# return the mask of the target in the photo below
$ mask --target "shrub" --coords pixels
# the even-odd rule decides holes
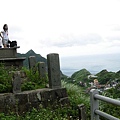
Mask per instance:
[[[83,88],[73,84],[69,83],[69,84],[65,82],[62,81],[63,88],[64,86],[67,90],[68,96],[69,96],[70,104],[72,108],[73,112],[74,110],[74,115],[78,115],[77,111],[78,112],[77,108],[78,110],[78,105],[80,104],[84,104],[86,108],[87,116],[87,118],[90,118],[90,104],[89,106],[90,99],[89,95],[88,95],[84,93],[84,89]]]
[[[3,66],[5,65],[1,63],[0,66],[0,93],[9,92],[13,91],[12,90],[12,83],[11,85],[12,81],[12,77],[11,74],[10,74],[8,69]]]
[[[45,77],[46,78],[41,78],[39,75],[38,71],[33,71],[31,68],[30,70],[25,68],[21,69],[24,71],[26,75],[26,79],[25,82],[23,82],[21,87],[22,91],[27,90],[32,90],[36,89],[45,88],[48,82],[47,73]]]
[[[47,73],[45,78],[40,78],[38,71],[34,72],[32,71],[34,70],[30,70],[26,68],[22,68],[22,71],[24,71],[26,75],[26,79],[25,77],[26,80],[22,83],[21,87],[22,91],[28,90],[32,90],[37,89],[44,88],[48,82]],[[3,65],[5,64],[0,64],[0,93],[5,93],[12,92],[12,72],[15,71],[17,70],[13,68],[12,67],[8,69]]]

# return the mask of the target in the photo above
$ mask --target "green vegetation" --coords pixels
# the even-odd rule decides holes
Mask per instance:
[[[87,118],[90,118],[90,98],[88,94],[85,94],[84,90],[85,91],[83,87],[80,87],[71,83],[62,82],[62,86],[66,88],[67,90],[68,95],[70,102],[70,104],[77,116],[78,113],[77,106],[81,104],[84,104],[86,108],[87,116]]]
[[[48,83],[48,81],[47,74],[45,78],[40,78],[38,71],[29,70],[24,67],[21,71],[25,73],[26,77],[22,80],[21,90],[23,91],[28,90],[32,90],[36,89],[45,88],[45,87]],[[5,68],[4,64],[0,64],[0,93],[5,93],[5,92],[7,93],[12,92],[12,76],[15,70],[15,69],[11,67],[12,68],[6,69],[8,68]]]
[[[81,70],[76,72],[70,77],[75,80],[76,80],[76,82],[82,81],[83,82],[87,82],[88,80],[88,75],[92,74],[91,73],[85,69],[83,69]]]
[[[29,90],[33,90],[43,88],[45,88],[48,83],[47,73],[45,78],[40,78],[38,71],[29,70],[25,68],[23,68],[22,71],[26,74],[26,78],[24,79],[21,87],[22,91]]]
[[[96,79],[98,79],[100,84],[107,84],[105,83],[112,81],[110,80],[115,80],[115,76],[116,77],[114,72],[109,72],[106,70],[102,70],[102,71],[97,74],[95,74],[99,77]]]
[[[9,73],[8,69],[3,66],[5,65],[1,64],[0,65],[0,93],[3,93],[7,91],[7,92],[11,92],[12,91],[11,87],[12,89],[12,77]]]
[[[46,107],[48,108],[43,108],[41,104],[39,110],[33,108],[33,110],[26,113],[22,116],[17,115],[14,113],[8,114],[10,115],[5,115],[4,113],[0,113],[0,120],[33,120],[31,119],[38,120],[73,120],[71,119],[77,120],[78,118],[78,105],[80,104],[84,104],[86,108],[87,118],[89,120],[90,120],[90,99],[89,94],[85,94],[85,87],[81,87],[77,85],[76,84],[78,84],[79,80],[82,80],[87,81],[87,77],[86,76],[91,74],[84,69],[80,71],[75,73],[71,78],[64,77],[64,80],[62,80],[62,86],[66,88],[67,89],[68,97],[70,102],[69,105],[61,106],[63,105],[53,105]],[[48,82],[48,79],[46,74],[46,79],[42,80],[43,79],[40,79],[38,72],[37,72],[24,68],[20,71],[26,72],[25,73],[27,77],[23,79],[22,84],[22,90],[29,90],[41,88],[45,87]],[[12,74],[5,68],[3,64],[1,64],[0,67],[0,92],[11,92],[12,90]],[[119,111],[120,111],[120,107],[109,104],[102,102],[100,102],[100,110],[101,110],[110,114],[116,117],[120,118]],[[101,93],[105,96],[107,96],[115,99],[119,99],[120,97],[120,85],[119,83],[116,87],[108,90],[103,93]],[[107,76],[106,79],[109,80],[108,78],[114,79],[116,78],[119,82],[120,72],[118,72],[115,74],[111,73],[111,71],[108,75],[108,72],[107,71],[103,71],[99,74],[97,75],[100,77]],[[73,78],[76,79],[75,83],[74,85],[72,80]],[[101,118],[101,120],[106,120],[103,118]],[[12,70],[10,71],[13,71],[13,69],[11,68]],[[71,81],[72,83],[70,83],[70,79]],[[101,75],[102,73],[103,75],[103,76]]]
[[[120,109],[120,106],[116,106],[112,104],[101,101],[100,103],[100,107],[101,111],[103,111],[109,114],[118,118],[120,118],[120,111],[119,113]],[[103,92],[102,95],[108,97],[115,99],[116,99],[120,100],[120,85],[119,83],[116,87],[109,89]],[[103,120],[105,119],[101,117],[101,120]]]
[[[87,118],[90,118],[90,111],[89,98],[88,96],[84,94],[83,89],[78,87],[78,86],[71,84],[65,83],[67,82],[62,82],[62,86],[66,88],[67,90],[68,95],[70,102],[70,104],[69,105],[59,106],[61,105],[57,106],[59,105],[53,106],[55,105],[51,106],[50,106],[46,108],[43,108],[41,105],[39,110],[36,110],[34,107],[32,111],[28,112],[23,116],[16,115],[12,113],[10,114],[12,115],[8,115],[6,116],[5,114],[1,113],[0,115],[0,119],[3,120],[17,120],[15,119],[20,120],[33,120],[31,119],[38,120],[67,120],[72,119],[77,120],[78,118],[78,104],[84,104],[86,106],[87,114]],[[54,110],[53,108],[54,106]]]
[[[94,81],[94,79],[98,79],[99,84],[108,84],[112,82],[113,81],[120,82],[120,71],[116,72],[117,73],[113,72],[108,72],[107,70],[103,70],[96,74],[94,75],[98,77],[97,78],[91,77],[92,78],[88,78],[88,75],[92,75],[91,74],[88,70],[84,69],[82,69],[72,74],[72,76],[68,78],[66,77],[64,77],[64,81],[66,81],[68,83],[72,83],[78,85],[80,85],[80,82],[84,83],[82,84],[86,83],[88,87],[90,86],[89,83]]]
[[[84,83],[86,82],[87,83],[93,81],[95,78],[88,79],[87,76],[90,75],[89,71],[85,70],[87,69],[83,69],[79,71],[74,73],[72,76],[67,79],[68,78],[64,78],[64,82],[65,81],[69,83],[71,83],[78,86],[81,86],[79,85],[80,81]],[[114,81],[116,82],[120,82],[120,71],[116,72],[117,73],[113,72],[109,72],[106,70],[102,70],[102,71],[97,74],[96,73],[97,79],[98,79],[100,84],[108,84]],[[120,107],[113,105],[110,104],[105,102],[100,102],[100,110],[105,112],[118,118],[120,118],[120,115],[119,110],[120,112]],[[107,90],[102,93],[102,95],[115,99],[119,99],[120,101],[120,84],[119,84],[113,88]],[[101,120],[105,120],[105,118],[101,118]],[[82,87],[78,88],[80,89]],[[80,100],[82,98],[81,96]],[[87,109],[88,111],[90,110],[88,109]],[[84,86],[83,89],[85,88]],[[89,99],[89,96],[88,97]]]

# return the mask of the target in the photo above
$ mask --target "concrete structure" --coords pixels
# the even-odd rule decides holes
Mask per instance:
[[[54,88],[53,89],[57,88],[61,88],[61,83],[60,70],[59,55],[55,53],[51,53],[53,54],[48,54],[47,57],[48,70],[49,84],[50,88]]]
[[[35,56],[29,56],[28,60],[29,64],[29,68],[32,69],[34,69],[36,65],[36,60]]]
[[[12,83],[13,89],[13,93],[20,93],[21,91],[21,73],[18,71],[17,71],[13,73],[13,79]]]
[[[21,48],[19,46],[18,47],[6,48],[0,48],[0,63],[4,63],[6,67],[10,67],[11,66],[17,68],[21,68],[23,65],[23,61],[27,58],[23,57],[19,57],[18,59],[17,54],[17,48]]]
[[[0,48],[0,59],[5,58],[16,58],[17,56],[17,48],[21,48],[19,46],[18,47],[6,48]]]
[[[43,62],[38,62],[38,71],[41,79],[45,79],[46,77],[46,70],[45,63]]]
[[[37,89],[38,90],[21,91],[21,82],[22,84],[24,82],[24,78],[26,78],[26,76],[25,72],[18,71],[14,71],[10,73],[13,74],[12,84],[13,86],[12,92],[14,93],[1,93],[0,96],[0,112],[6,113],[13,112],[20,115],[21,114],[23,114],[28,111],[32,109],[33,107],[39,109],[41,105],[44,107],[49,107],[47,106],[51,105],[51,107],[56,107],[54,106],[61,104],[59,105],[69,104],[69,101],[66,89],[65,88],[61,88],[60,68],[59,61],[59,55],[57,54],[49,54],[47,55],[48,69],[48,74],[49,84],[49,88]],[[43,63],[39,62],[36,70],[38,70],[40,77],[44,77],[46,73],[45,68],[45,63],[41,62]],[[34,56],[30,57],[29,58],[29,68],[33,70],[35,69],[33,69],[36,65],[35,57]],[[6,59],[12,60],[17,59],[17,60],[20,58],[16,58],[15,57],[11,58],[3,58]],[[15,56],[15,55],[16,54],[12,55]],[[7,57],[9,56],[7,55],[6,55]],[[13,52],[12,50],[11,52]]]
[[[54,89],[44,88],[45,89],[40,89],[28,91],[26,91],[14,94],[15,93],[1,94],[0,95],[0,113],[5,112],[3,113],[8,113],[13,112],[20,115],[25,113],[26,112],[30,110],[34,107],[34,108],[39,109],[41,105],[44,107],[48,107],[46,106],[50,105],[54,107],[56,105],[60,104],[65,105],[63,104],[69,103],[68,96],[65,88],[58,89]]]

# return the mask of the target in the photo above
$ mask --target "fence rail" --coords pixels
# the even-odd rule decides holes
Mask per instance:
[[[97,100],[101,100],[112,104],[120,106],[120,101],[118,100],[117,100],[107,97],[100,95],[99,96],[99,92],[95,89],[92,89],[90,92],[90,96],[91,110],[91,120],[99,120],[99,116],[101,116],[110,120],[120,120],[120,119],[117,118],[106,113],[99,110],[99,101]]]

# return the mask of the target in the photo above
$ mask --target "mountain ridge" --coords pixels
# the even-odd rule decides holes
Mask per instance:
[[[24,54],[20,53],[17,53],[17,57],[26,57],[26,58],[23,63],[23,67],[24,66],[28,68],[29,65],[28,60],[29,56],[35,56],[36,58],[36,62],[45,62],[46,67],[47,66],[47,62],[46,58],[42,57],[40,54],[36,54],[32,49],[30,50]]]
[[[26,57],[26,58],[23,62],[23,66],[27,68],[29,68],[29,64],[28,59],[30,56],[35,56],[36,60],[36,64],[38,62],[44,62],[46,67],[46,72],[47,70],[47,59],[43,57],[39,54],[35,53],[31,48],[29,51],[24,54],[20,53],[17,53],[17,57]],[[63,74],[61,70],[60,71],[61,77],[67,76]]]

